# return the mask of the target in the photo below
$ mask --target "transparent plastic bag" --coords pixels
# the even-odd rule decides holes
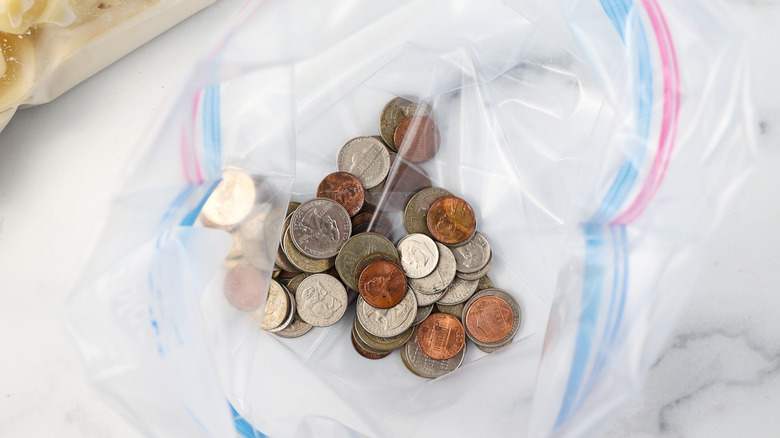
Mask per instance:
[[[581,435],[595,429],[641,387],[644,374],[660,351],[731,196],[753,159],[753,127],[745,56],[740,38],[700,1],[560,0],[557,5],[527,1],[293,1],[249,2],[239,19],[193,73],[149,137],[112,208],[90,264],[67,306],[68,323],[94,382],[142,432],[155,436],[425,436]],[[489,238],[495,259],[490,275],[495,285],[514,295],[524,312],[520,330],[512,345],[487,356],[470,348],[464,367],[431,382],[411,375],[396,355],[370,363],[355,354],[349,341],[350,318],[297,339],[280,339],[258,329],[223,299],[224,260],[231,248],[231,237],[224,231],[195,226],[199,211],[224,169],[239,168],[260,178],[273,211],[286,208],[288,200],[311,199],[321,178],[336,170],[336,155],[346,140],[363,135],[377,135],[380,110],[395,95],[426,102],[433,110],[443,139],[439,154],[421,166],[434,184],[465,198],[477,212],[477,227]],[[258,225],[266,236],[256,262],[269,280],[284,215],[270,214]],[[393,219],[398,237],[404,232],[392,191],[385,188],[377,207]],[[385,187],[393,188],[405,175],[396,163]]]

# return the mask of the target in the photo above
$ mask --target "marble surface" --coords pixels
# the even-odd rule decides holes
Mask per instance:
[[[90,245],[93,228],[121,180],[121,171],[143,132],[179,79],[212,38],[213,26],[223,26],[240,7],[244,0],[222,0],[101,72],[52,103],[20,112],[0,136],[0,387],[0,437],[34,437],[48,435],[63,437],[141,437],[87,383],[72,347],[60,324],[60,307],[84,263],[84,249]],[[738,200],[728,212],[705,269],[661,357],[647,375],[646,384],[635,400],[598,434],[604,437],[775,437],[780,436],[780,274],[780,122],[780,54],[775,46],[780,37],[780,0],[712,0],[723,7],[747,36],[753,56],[757,116],[760,122],[762,158]]]

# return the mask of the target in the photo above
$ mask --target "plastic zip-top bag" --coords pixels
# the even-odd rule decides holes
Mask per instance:
[[[752,163],[754,138],[746,61],[741,40],[705,2],[653,0],[465,1],[292,1],[249,2],[232,28],[194,70],[144,144],[107,218],[90,262],[67,306],[67,321],[95,384],[142,432],[152,436],[464,436],[579,436],[596,429],[636,392],[665,341],[732,195]],[[493,259],[489,278],[519,304],[523,316],[513,343],[490,354],[469,347],[462,367],[433,381],[410,374],[397,353],[373,362],[358,356],[350,342],[351,316],[292,340],[259,329],[246,314],[227,303],[223,287],[233,243],[230,232],[202,226],[200,211],[226,171],[252,174],[263,206],[252,225],[258,237],[250,260],[269,289],[288,202],[314,199],[319,182],[337,169],[337,153],[353,137],[378,135],[381,109],[394,97],[409,99],[434,115],[442,143],[434,158],[414,166],[414,171],[469,202],[475,211],[477,227],[490,243]],[[376,199],[376,216],[388,217],[395,239],[404,235],[403,204],[414,191],[405,186],[411,167],[397,157]]]

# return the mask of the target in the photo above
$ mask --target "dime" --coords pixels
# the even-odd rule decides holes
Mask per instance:
[[[462,350],[465,345],[465,332],[463,326],[459,320],[453,316],[445,313],[437,313],[429,316],[421,323],[417,330],[417,342],[424,354],[435,360],[445,360],[453,357]]]
[[[486,347],[493,347],[507,343],[515,336],[521,323],[521,310],[516,300],[506,292],[500,289],[493,288],[484,290],[477,293],[466,303],[463,313],[463,319],[467,336],[476,344]],[[484,342],[484,340],[496,340],[493,342]],[[510,313],[503,304],[508,305]],[[478,307],[474,307],[475,303],[480,303]],[[483,299],[487,297],[491,297],[488,301]],[[507,333],[502,337],[498,336]],[[509,330],[505,329],[509,325]]]
[[[489,289],[494,288],[494,286],[492,281],[488,275],[485,275],[478,280],[477,292],[481,291],[485,289]]]
[[[360,180],[352,174],[345,172],[335,172],[326,176],[319,185],[317,189],[317,197],[331,199],[341,204],[348,213],[350,217],[355,216],[362,208],[365,198],[365,192],[362,184]]]
[[[260,327],[264,330],[268,330],[276,328],[282,325],[291,310],[290,305],[289,296],[282,285],[271,279],[271,284],[268,291],[268,295],[262,318]]]
[[[400,240],[397,247],[400,258],[401,266],[405,274],[410,278],[421,278],[426,276],[433,272],[438,263],[439,257],[438,249],[434,241],[429,237],[423,234],[409,234]]]
[[[402,359],[407,367],[415,374],[421,377],[428,378],[438,378],[460,367],[464,360],[466,352],[466,348],[465,344],[459,353],[447,360],[434,360],[422,352],[417,341],[418,327],[414,332],[410,339],[400,351]]]
[[[443,244],[436,242],[439,253],[439,260],[437,265],[433,272],[427,276],[419,279],[410,279],[409,282],[410,287],[419,293],[426,294],[435,294],[444,291],[449,285],[455,277],[456,270],[454,257],[449,249]]]
[[[295,246],[302,253],[308,257],[326,259],[337,255],[344,244],[350,237],[351,229],[351,221],[348,213],[340,204],[330,199],[318,198],[303,203],[293,214],[290,224],[290,236]]]
[[[355,280],[359,288],[359,280],[360,276],[365,268],[376,261],[382,260],[398,265],[400,261],[388,254],[376,252],[378,253],[373,253],[366,256],[356,265],[354,272]]]
[[[401,268],[395,264],[382,260],[378,260],[368,265],[361,273],[359,279],[359,293],[367,303],[375,307],[382,309],[392,307],[399,303],[407,293],[407,280]]]
[[[453,305],[466,302],[476,291],[478,284],[478,280],[471,281],[460,278],[455,278],[448,287],[446,292],[437,303],[444,305]]]
[[[211,194],[201,210],[200,217],[205,226],[222,229],[228,231],[243,221],[252,210],[256,197],[255,181],[246,173],[234,171],[227,171],[222,174],[222,179]]]
[[[423,116],[412,116],[406,118],[399,123],[394,133],[394,142],[397,147],[402,158],[410,162],[419,163],[430,160],[439,150],[441,143],[441,137],[438,128],[431,118]]]
[[[252,311],[260,306],[263,294],[262,287],[264,283],[264,276],[260,271],[248,264],[240,264],[227,272],[224,282],[224,291],[227,301],[235,308],[242,311]]]
[[[398,335],[390,337],[384,338],[373,335],[366,330],[360,323],[358,318],[356,316],[353,321],[353,329],[357,339],[361,345],[365,345],[378,352],[388,352],[396,349],[404,345],[410,338],[413,332],[413,327],[410,328]]]
[[[491,254],[491,250],[487,240],[481,233],[476,232],[473,238],[467,244],[451,249],[456,260],[456,267],[457,271],[468,274],[471,274],[483,269],[488,262]]]
[[[444,197],[453,195],[445,189],[434,187],[424,189],[412,196],[404,211],[404,224],[406,229],[409,234],[420,233],[431,236],[427,226],[427,214],[431,204],[437,200]]]
[[[364,357],[368,359],[375,360],[383,358],[388,356],[392,352],[386,352],[379,354],[371,352],[361,346],[358,342],[356,338],[354,330],[351,334],[351,340],[353,347],[357,353]]]
[[[433,237],[439,241],[446,244],[456,244],[461,242],[471,236],[474,232],[476,228],[476,220],[474,212],[469,204],[463,199],[454,196],[450,196],[439,199],[432,204],[427,215],[427,225]]]
[[[434,305],[432,304],[427,306],[419,307],[419,302],[418,304],[417,313],[415,319],[413,323],[414,326],[418,325],[424,321],[431,313],[433,309]]]
[[[404,119],[414,114],[417,109],[417,104],[406,99],[396,97],[386,104],[381,113],[379,124],[379,129],[382,140],[394,151],[397,150],[394,140],[394,133],[399,123]]]
[[[437,302],[446,292],[446,288],[440,292],[433,294],[428,294],[420,293],[410,287],[410,291],[411,289],[415,295],[416,299],[417,299],[418,305],[422,307],[431,305]]]
[[[458,272],[456,277],[466,280],[478,280],[486,275],[490,270],[492,266],[493,262],[493,255],[491,250],[490,256],[489,254],[488,260],[484,267],[477,271],[473,273],[468,273]]]
[[[284,288],[285,293],[287,294],[288,302],[288,307],[285,319],[278,327],[266,330],[272,333],[278,332],[283,330],[290,326],[295,318],[296,312],[296,302],[293,296],[288,289]]]
[[[338,155],[338,171],[350,173],[359,179],[365,189],[369,189],[378,185],[385,179],[389,171],[390,165],[390,158],[389,153],[383,142],[375,137],[358,137],[349,141],[343,146]]]
[[[314,326],[323,327],[335,324],[345,314],[348,303],[347,293],[343,285],[338,280],[327,274],[315,274],[304,279],[297,288],[296,296],[298,305],[297,309],[301,319]]]
[[[402,333],[412,326],[416,315],[416,310],[417,306],[414,294],[407,293],[401,301],[395,306],[385,309],[379,309],[368,304],[362,297],[358,297],[356,308],[356,313],[360,323],[368,332],[376,336],[383,337],[390,337],[398,335]]]
[[[317,259],[308,257],[298,250],[294,244],[291,237],[289,227],[286,233],[285,233],[283,246],[282,247],[290,262],[298,269],[295,270],[310,273],[318,273],[326,271],[335,265],[335,257],[324,259]]]
[[[386,201],[389,206],[398,209],[404,209],[411,198],[421,190],[432,187],[432,183],[429,175],[422,167],[398,160],[390,174],[385,186]]]
[[[350,238],[343,246],[336,258],[335,266],[341,279],[347,287],[353,290],[358,290],[359,286],[354,274],[357,264],[367,255],[377,252],[381,252],[387,254],[398,260],[397,252],[394,245],[385,237],[375,233],[368,232],[359,234]]]

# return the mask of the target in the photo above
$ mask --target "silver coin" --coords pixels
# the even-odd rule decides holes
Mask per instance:
[[[404,211],[404,224],[407,232],[411,234],[416,233],[421,233],[427,236],[432,237],[427,225],[427,214],[430,207],[435,201],[444,197],[451,196],[453,194],[443,188],[433,187],[422,190],[414,195],[407,204]]]
[[[415,320],[417,306],[415,295],[407,292],[402,300],[395,306],[385,309],[378,309],[368,304],[362,297],[358,297],[356,307],[356,313],[360,323],[368,332],[376,336],[387,338],[401,334],[409,328]]]
[[[482,233],[476,232],[473,238],[467,244],[451,249],[456,260],[456,268],[459,272],[468,274],[476,272],[485,267],[490,257],[491,251],[489,243]]]
[[[475,344],[475,345],[478,349],[484,352],[489,354],[501,349],[502,349],[512,344],[513,339],[514,338],[510,339],[504,343],[500,344],[491,347],[483,346],[485,345]]]
[[[433,294],[426,294],[420,293],[415,290],[410,288],[410,290],[414,293],[417,300],[418,306],[423,307],[431,305],[435,303],[446,293],[446,289],[440,292]]]
[[[467,346],[465,343],[463,348],[458,354],[451,358],[446,360],[435,360],[424,354],[417,343],[417,329],[415,328],[413,335],[400,351],[402,359],[407,367],[413,372],[419,376],[432,379],[440,377],[453,371],[461,366],[466,354]]]
[[[346,311],[348,304],[348,298],[346,290],[341,282],[327,274],[314,274],[304,279],[298,287],[296,293],[298,314],[306,322],[314,326],[321,327],[331,326],[340,320]]]
[[[421,323],[432,313],[434,305],[433,304],[421,307],[418,307],[415,319],[413,323],[413,326],[419,325]]]
[[[477,345],[490,348],[505,344],[511,341],[518,332],[522,319],[522,314],[520,306],[514,298],[507,292],[496,288],[482,290],[473,295],[465,304],[461,320],[468,338]],[[486,343],[476,340],[469,330],[469,327],[467,323],[469,315],[469,310],[475,301],[486,296],[495,296],[505,301],[511,307],[513,314],[513,323],[509,333],[502,339],[494,343]]]
[[[248,316],[251,322],[262,329],[267,330],[276,328],[283,324],[287,317],[290,309],[290,302],[288,293],[284,287],[275,280],[271,280],[265,305],[249,313]]]
[[[355,317],[353,320],[353,329],[356,336],[361,342],[361,344],[369,346],[373,350],[382,354],[396,349],[404,345],[410,338],[413,331],[413,327],[410,328],[398,335],[386,338],[376,336],[368,332],[359,322],[359,318]]]
[[[435,294],[444,291],[455,278],[456,270],[455,258],[450,250],[443,244],[436,242],[437,247],[439,251],[439,260],[437,265],[432,273],[422,278],[409,280],[409,286],[417,292],[424,294]]]
[[[273,333],[278,332],[285,329],[290,326],[294,319],[296,312],[296,303],[294,298],[291,292],[286,288],[282,286],[288,297],[288,301],[289,305],[286,317],[282,324],[275,328],[266,330]]]
[[[412,278],[421,278],[431,274],[436,267],[439,259],[439,254],[437,246],[433,239],[423,234],[410,234],[401,239],[397,245],[401,266],[407,277]]]
[[[338,155],[337,163],[339,171],[350,173],[359,179],[363,185],[365,189],[370,189],[380,184],[386,177],[390,168],[390,159],[389,152],[382,141],[374,137],[358,137],[349,141],[343,146]]]
[[[447,313],[454,316],[460,320],[462,319],[463,310],[466,303],[462,303],[453,305],[447,305],[436,303],[436,308],[439,312],[443,313]]]
[[[448,287],[446,292],[437,303],[444,305],[453,305],[466,302],[476,291],[478,284],[478,280],[465,280],[461,278],[455,278]]]
[[[314,327],[301,319],[297,312],[294,315],[294,319],[290,325],[283,329],[273,333],[276,335],[283,338],[296,338],[302,336],[310,331]]]
[[[351,234],[351,220],[349,214],[338,202],[325,198],[316,198],[303,203],[293,214],[290,224],[290,232],[293,243],[301,253],[309,257],[317,259],[325,259],[336,256],[343,245],[349,238]]]
[[[456,277],[466,280],[478,280],[483,277],[487,275],[491,268],[493,263],[493,255],[491,250],[490,256],[489,254],[488,260],[484,267],[477,271],[473,273],[468,273],[458,272]]]
[[[494,288],[493,282],[492,281],[488,275],[485,275],[478,280],[478,284],[477,291],[481,291],[481,290]]]

